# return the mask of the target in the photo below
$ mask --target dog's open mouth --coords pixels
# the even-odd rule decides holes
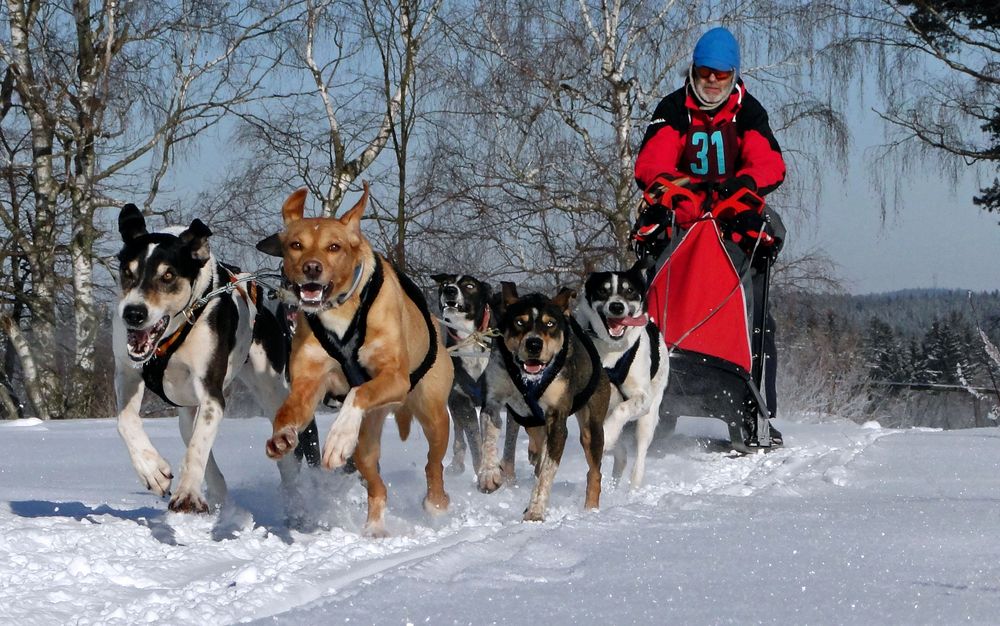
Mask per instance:
[[[127,329],[127,346],[129,357],[134,361],[144,361],[148,359],[155,350],[160,339],[166,330],[170,319],[170,316],[164,316],[154,325],[144,329]]]
[[[296,307],[288,306],[284,313],[287,326],[291,334],[295,334],[298,317],[298,308]]]
[[[318,283],[305,283],[297,286],[300,303],[303,307],[317,306],[321,305],[325,300],[329,293],[331,286],[329,283],[325,285]]]
[[[447,309],[451,309],[462,313],[466,312],[466,307],[456,301],[443,300],[443,308]]]
[[[634,317],[608,318],[606,319],[609,335],[613,338],[622,338],[629,327],[645,326],[648,320],[645,314]]]
[[[532,359],[521,362],[521,368],[527,375],[536,376],[542,373],[547,365],[547,363],[540,360]]]

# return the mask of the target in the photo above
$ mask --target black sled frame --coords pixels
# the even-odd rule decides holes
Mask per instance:
[[[761,389],[764,378],[764,345],[768,307],[770,270],[773,259],[768,256],[761,259],[760,278],[763,282],[761,297],[755,300],[752,323],[752,373],[731,362],[714,356],[677,348],[671,349],[669,382],[660,409],[661,422],[669,431],[680,415],[715,418],[724,421],[728,430],[731,449],[744,454],[770,450],[782,446],[780,441],[772,439],[770,423],[771,415]]]

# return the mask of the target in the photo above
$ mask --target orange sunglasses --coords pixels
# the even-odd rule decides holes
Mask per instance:
[[[730,79],[733,74],[733,70],[724,71],[702,66],[696,66],[695,71],[696,75],[702,79],[708,80],[713,74],[718,81],[725,81]]]

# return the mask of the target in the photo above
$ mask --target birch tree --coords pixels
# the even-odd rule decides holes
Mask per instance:
[[[5,164],[8,181],[23,176],[31,192],[23,197],[15,191],[0,203],[0,219],[28,274],[15,297],[24,303],[25,313],[19,320],[7,306],[2,312],[6,338],[15,349],[38,416],[59,417],[70,411],[89,414],[99,316],[94,288],[101,209],[122,205],[123,197],[151,207],[177,149],[217,123],[230,108],[255,98],[261,80],[281,57],[270,50],[253,49],[274,29],[287,6],[279,2],[249,2],[235,6],[223,1],[183,2],[117,2],[5,0],[0,17],[9,28],[9,39],[0,39],[0,61],[6,66],[1,108],[5,132],[22,133],[31,140],[8,146]],[[60,320],[72,319],[71,341],[59,343]],[[17,334],[29,332],[31,341],[17,342]],[[134,198],[135,189],[141,189],[142,198]]]
[[[275,211],[273,200],[296,186],[305,186],[320,202],[322,215],[334,215],[349,191],[360,189],[359,177],[378,175],[371,168],[390,141],[400,141],[406,123],[407,103],[412,103],[416,59],[424,42],[434,33],[440,0],[367,1],[357,5],[330,0],[309,0],[295,19],[287,22],[273,36],[277,46],[287,51],[266,106],[240,110],[241,122],[237,137],[247,153],[240,171],[231,180],[254,187],[253,197],[247,199],[273,218]]]

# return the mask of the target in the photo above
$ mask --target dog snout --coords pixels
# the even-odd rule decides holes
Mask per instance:
[[[619,317],[624,316],[626,310],[625,305],[621,302],[609,302],[606,309],[610,315]]]
[[[525,349],[528,355],[532,356],[536,356],[540,355],[544,346],[542,339],[538,337],[528,337],[525,342]]]
[[[148,317],[148,311],[145,305],[133,305],[125,305],[122,315],[123,320],[130,326],[135,327],[141,327]]]
[[[446,298],[452,301],[457,300],[459,293],[457,286],[453,285],[448,285],[442,288],[442,295]]]
[[[305,277],[309,280],[314,281],[318,281],[318,280],[322,274],[323,270],[322,264],[317,260],[309,260],[303,263],[302,270]]]

